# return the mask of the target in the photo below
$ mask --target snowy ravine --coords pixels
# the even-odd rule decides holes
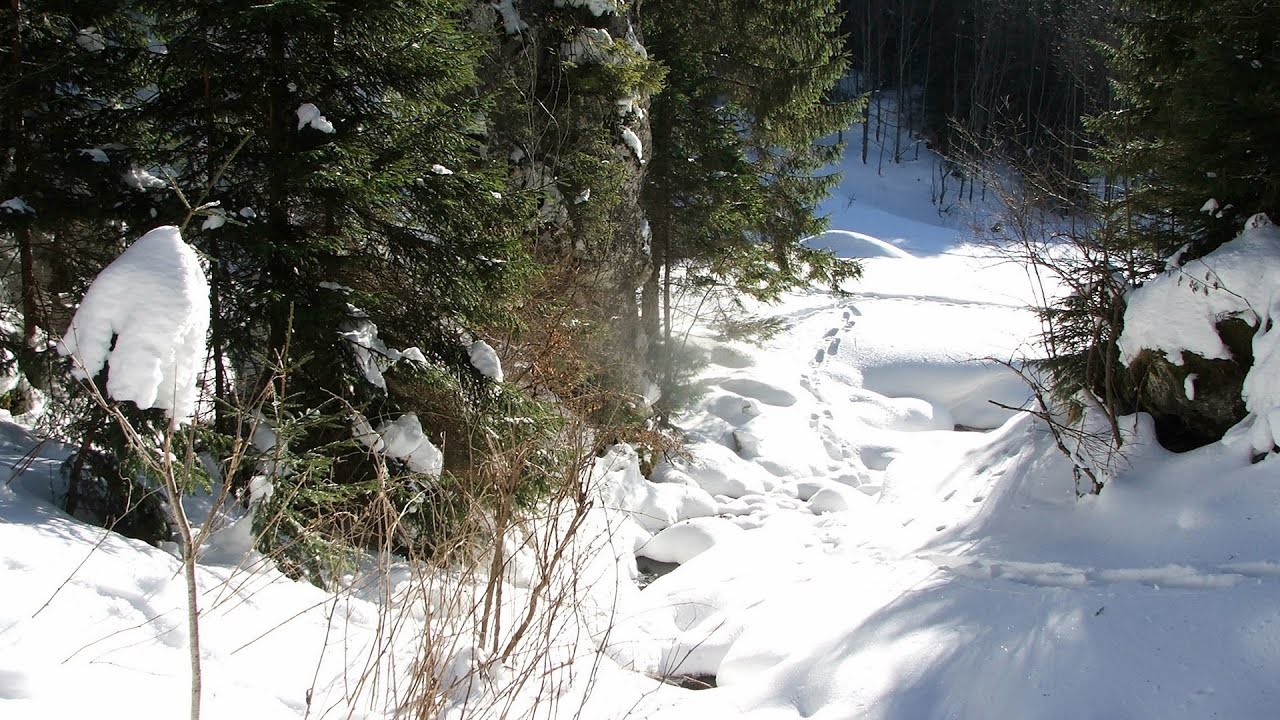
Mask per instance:
[[[889,220],[882,208],[836,208],[843,228],[816,240],[839,253],[866,258],[866,275],[845,299],[814,291],[757,312],[784,319],[786,331],[760,347],[721,341],[708,329],[695,327],[690,339],[706,359],[703,401],[678,421],[689,433],[692,458],[660,466],[646,491],[618,497],[635,509],[638,553],[684,564],[646,587],[610,638],[610,657],[651,674],[690,676],[718,687],[652,696],[635,716],[664,719],[745,718],[1251,718],[1274,717],[1280,682],[1280,478],[1274,453],[1256,465],[1247,421],[1224,441],[1180,456],[1159,449],[1145,416],[1124,419],[1128,442],[1116,475],[1100,496],[1076,497],[1071,469],[1038,419],[989,404],[1022,405],[1028,394],[1004,367],[974,359],[1035,356],[1029,340],[1040,330],[1026,305],[1033,302],[1024,270],[963,239],[924,207]],[[896,178],[852,178],[862,196],[911,183],[909,167]]]
[[[837,230],[812,242],[865,260],[866,274],[843,298],[815,288],[749,312],[782,321],[784,330],[761,344],[722,340],[708,321],[693,325],[687,343],[706,362],[697,379],[706,392],[675,421],[687,433],[688,451],[641,477],[634,450],[620,445],[599,460],[592,475],[599,500],[572,554],[583,559],[572,611],[555,619],[546,671],[515,700],[493,700],[510,670],[487,662],[467,629],[445,627],[436,604],[395,603],[417,580],[403,564],[391,563],[345,593],[331,594],[224,556],[206,555],[200,573],[207,718],[395,717],[402,698],[389,697],[390,686],[414,665],[427,633],[447,633],[452,644],[438,666],[445,680],[484,670],[447,693],[448,717],[651,718],[655,720],[1011,718],[1269,718],[1280,698],[1280,475],[1274,453],[1258,464],[1247,427],[1212,446],[1177,456],[1155,446],[1148,421],[1129,417],[1126,459],[1101,495],[1076,498],[1071,469],[1037,419],[993,405],[1020,406],[1028,397],[1019,380],[999,363],[1035,355],[1031,288],[1024,269],[965,239],[963,224],[905,200],[930,172],[921,165],[890,166],[885,178],[855,172],[830,207]],[[0,487],[0,719],[177,717],[187,707],[182,589],[174,555],[77,522],[54,507],[61,483],[55,464],[72,449],[37,442],[14,424],[0,423],[0,461],[16,469]],[[516,608],[530,584],[531,563],[517,562],[504,595]],[[636,555],[680,566],[639,589]],[[686,675],[716,687],[694,691],[657,680]],[[375,668],[387,678],[377,686],[361,684]]]

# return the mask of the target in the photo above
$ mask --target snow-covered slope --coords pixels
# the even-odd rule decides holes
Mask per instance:
[[[1002,366],[970,362],[970,358],[1034,356],[1031,284],[1022,272],[945,223],[929,224],[917,212],[888,237],[876,237],[881,210],[862,213],[848,208],[838,231],[816,240],[829,248],[865,259],[867,274],[845,299],[814,291],[756,311],[784,320],[787,330],[761,347],[721,341],[712,332],[692,333],[707,359],[705,399],[679,420],[690,434],[692,458],[658,470],[654,477],[712,494],[719,519],[745,531],[702,535],[688,562],[646,587],[610,639],[610,656],[647,672],[715,677],[715,689],[654,696],[636,716],[659,718],[1115,718],[1259,718],[1274,715],[1280,654],[1280,485],[1272,456],[1252,466],[1252,444],[1240,436],[1179,456],[1160,449],[1144,416],[1124,420],[1128,440],[1115,477],[1100,496],[1077,497],[1072,470],[1043,425],[1032,416],[998,410],[987,399],[1018,406],[1027,395]],[[955,432],[952,423],[997,429],[985,433]]]
[[[931,166],[923,161],[878,175],[851,166],[833,232],[811,241],[865,262],[866,274],[844,297],[813,289],[750,312],[779,321],[784,330],[760,345],[724,339],[706,323],[695,323],[687,342],[706,362],[699,379],[705,394],[675,421],[688,432],[688,456],[674,456],[644,479],[635,452],[621,445],[598,460],[591,477],[599,499],[580,553],[589,569],[559,622],[544,629],[555,646],[529,684],[510,690],[515,672],[489,661],[470,629],[434,624],[434,605],[378,602],[418,580],[403,564],[372,569],[367,585],[332,594],[288,581],[269,568],[239,568],[211,556],[200,571],[208,717],[384,717],[404,710],[394,692],[429,638],[450,638],[434,672],[453,688],[441,704],[447,717],[653,718],[657,720],[842,718],[1143,718],[1273,718],[1280,689],[1280,482],[1274,453],[1256,465],[1247,427],[1214,445],[1178,456],[1157,448],[1145,418],[1128,418],[1125,456],[1102,495],[1077,498],[1070,466],[1036,418],[992,405],[1020,406],[1028,397],[1019,380],[998,362],[1036,355],[1032,289],[1023,269],[969,238],[963,221],[939,214],[913,186],[927,186]],[[174,556],[73,521],[49,502],[60,486],[55,465],[71,449],[37,444],[15,426],[0,422],[0,461],[21,470],[0,489],[0,718],[171,717],[186,710],[186,660],[183,591]],[[633,554],[680,566],[640,590],[634,583]],[[530,584],[529,565],[515,564],[504,601],[518,603]],[[655,676],[696,675],[718,687],[695,691],[658,683]]]

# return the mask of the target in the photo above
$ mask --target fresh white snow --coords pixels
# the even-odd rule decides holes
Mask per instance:
[[[79,379],[90,379],[107,366],[106,395],[115,400],[132,402],[140,408],[162,408],[176,423],[189,420],[195,409],[198,392],[197,379],[203,367],[210,310],[209,287],[198,257],[174,226],[163,226],[144,234],[98,275],[87,291],[57,350],[72,359],[72,373]]]
[[[1246,384],[1250,416],[1220,442],[1178,456],[1157,446],[1149,417],[1124,417],[1125,449],[1101,495],[1077,498],[1070,466],[1039,419],[988,403],[1019,407],[1029,398],[1016,375],[999,362],[1037,358],[1038,321],[1028,307],[1043,293],[1000,251],[976,242],[957,209],[941,214],[927,201],[932,161],[924,151],[919,161],[878,171],[847,158],[850,176],[830,204],[836,231],[810,241],[864,263],[865,275],[843,297],[813,287],[743,312],[780,323],[781,331],[759,344],[723,338],[704,315],[691,323],[702,296],[683,298],[688,350],[704,362],[695,380],[703,394],[673,420],[687,435],[686,451],[660,458],[647,479],[635,449],[617,444],[597,458],[587,477],[593,503],[577,542],[566,547],[575,572],[545,574],[535,552],[566,526],[561,507],[502,536],[504,614],[519,615],[539,581],[569,609],[561,615],[534,614],[553,646],[531,685],[497,700],[520,669],[496,662],[472,628],[451,623],[439,597],[477,600],[487,578],[431,577],[428,591],[409,566],[381,557],[328,592],[285,580],[265,562],[235,567],[221,553],[207,555],[200,570],[208,717],[391,717],[397,713],[392,688],[431,638],[440,653],[431,659],[449,717],[845,719],[994,718],[1260,718],[1274,715],[1280,647],[1280,476],[1276,472],[1280,395],[1280,279],[1272,271],[1277,230],[1258,218],[1236,242],[1132,293],[1141,314],[1145,294],[1195,310],[1174,338],[1135,314],[1133,339],[1166,352],[1217,348],[1201,331],[1226,313],[1257,321],[1256,365]],[[182,592],[173,555],[80,524],[53,507],[62,486],[55,465],[72,449],[36,441],[15,425],[0,422],[0,461],[21,469],[0,490],[0,559],[6,600],[0,604],[0,717],[171,717],[186,708]],[[438,473],[439,457],[413,414],[380,424],[353,417],[353,433],[372,450]],[[376,359],[411,355],[379,347],[375,327],[354,308],[346,334],[372,383],[389,366]],[[250,539],[243,509],[222,508],[229,533],[220,549]],[[716,687],[695,692],[657,681],[669,675],[714,676]],[[679,566],[641,588],[637,556]],[[1197,292],[1176,279],[1202,276],[1205,268],[1217,276]]]
[[[644,154],[642,141],[636,133],[631,129],[627,127],[623,127],[621,131],[622,138],[624,143],[640,163],[644,163]]]
[[[303,103],[297,108],[296,113],[298,120],[297,130],[301,131],[305,127],[309,126],[317,131],[328,134],[334,134],[336,130],[332,123],[326,119],[317,106],[311,103]]]
[[[1129,293],[1123,332],[1119,340],[1122,360],[1128,365],[1144,348],[1163,352],[1171,363],[1182,364],[1182,351],[1192,352],[1208,359],[1230,359],[1232,354],[1218,335],[1215,326],[1222,320],[1235,317],[1254,325],[1269,315],[1280,280],[1280,230],[1263,215],[1253,217],[1240,236],[1201,258],[1190,261],[1147,283]]]

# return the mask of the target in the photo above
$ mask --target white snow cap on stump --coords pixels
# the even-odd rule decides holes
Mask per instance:
[[[188,421],[194,413],[197,397],[197,380],[206,357],[206,336],[210,319],[209,286],[195,251],[184,242],[177,226],[163,226],[144,234],[94,279],[57,350],[63,355],[73,357],[73,374],[80,379],[91,378],[108,366],[106,394],[114,400],[134,402],[140,409],[163,408],[176,425]]]

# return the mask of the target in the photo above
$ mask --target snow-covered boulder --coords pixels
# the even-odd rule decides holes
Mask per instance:
[[[1250,219],[1240,236],[1203,257],[1191,260],[1129,293],[1120,342],[1121,359],[1130,370],[1140,391],[1139,408],[1155,417],[1163,443],[1174,449],[1185,449],[1214,441],[1248,412],[1263,415],[1280,401],[1280,393],[1270,393],[1271,378],[1280,367],[1273,365],[1269,327],[1280,288],[1280,230],[1262,213]]]
[[[146,233],[99,274],[90,286],[57,350],[72,359],[72,373],[79,379],[93,378],[107,365],[107,395],[114,400],[133,402],[141,409],[160,408],[177,424],[189,420],[196,408],[198,375],[204,366],[210,313],[209,286],[195,251],[184,242],[177,226],[163,226]]]
[[[659,532],[640,549],[638,554],[660,562],[681,564],[706,551],[718,544],[743,533],[743,529],[731,521],[717,517],[701,517],[679,522]]]

